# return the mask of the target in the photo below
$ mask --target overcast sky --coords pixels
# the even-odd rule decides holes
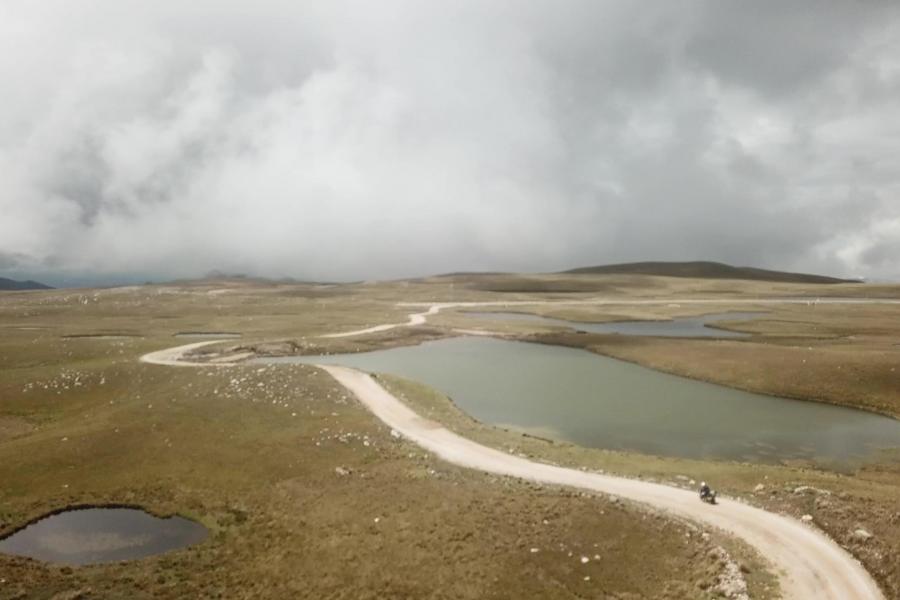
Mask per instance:
[[[621,261],[711,259],[735,264],[900,280],[900,9],[895,1],[573,1],[250,1],[4,0],[0,6],[0,275],[157,278],[201,275],[211,270],[324,279],[373,279],[462,270],[548,270]]]

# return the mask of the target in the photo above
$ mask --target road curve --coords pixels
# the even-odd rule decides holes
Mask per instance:
[[[382,387],[368,374],[350,368],[335,366],[319,366],[353,394],[375,415],[402,435],[445,460],[463,467],[545,483],[575,487],[610,494],[643,503],[679,516],[717,528],[743,539],[774,565],[784,598],[800,600],[885,600],[876,583],[857,560],[821,532],[790,517],[779,515],[727,498],[721,498],[715,507],[699,502],[694,492],[664,485],[582,471],[534,462],[487,447],[457,435],[439,424],[421,417]],[[217,342],[203,341],[149,353],[140,358],[141,362],[166,366],[227,367],[235,363],[201,363],[182,360],[188,351]],[[435,314],[439,309],[432,308],[426,314]]]
[[[322,335],[321,338],[343,338],[391,330],[397,328],[426,324],[428,316],[434,315],[445,309],[462,308],[519,307],[548,305],[563,306],[660,306],[676,304],[699,305],[805,305],[809,306],[828,305],[843,305],[876,304],[895,305],[900,304],[900,299],[838,298],[760,298],[752,299],[748,298],[738,299],[730,298],[692,299],[638,299],[624,300],[608,298],[587,298],[589,299],[571,300],[478,301],[462,302],[400,302],[396,306],[415,307],[429,307],[425,312],[408,314],[408,321],[404,323],[384,324],[362,329]]]
[[[449,462],[468,468],[540,482],[581,488],[628,498],[725,531],[743,539],[774,565],[785,598],[801,600],[880,600],[884,598],[874,581],[858,561],[819,531],[792,518],[775,514],[723,497],[715,507],[701,503],[694,492],[664,485],[586,472],[534,462],[487,447],[462,437],[432,421],[424,419],[382,387],[368,374],[345,367],[319,366],[351,392],[383,422],[404,436]]]
[[[212,340],[187,344],[157,351],[146,354],[140,357],[139,362],[168,366],[185,367],[200,367],[216,366],[218,364],[194,362],[183,360],[184,355],[190,351],[205,346],[219,342],[219,340]],[[226,363],[219,363],[218,366],[230,366]]]
[[[371,333],[390,330],[395,328],[420,325],[426,323],[428,315],[436,314],[445,306],[436,304],[429,306],[428,310],[424,312],[410,314],[406,323],[387,324],[379,325],[367,328],[345,332],[322,335],[321,338],[338,338],[349,337]]]

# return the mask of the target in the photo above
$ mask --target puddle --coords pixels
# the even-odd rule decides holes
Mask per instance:
[[[232,332],[201,332],[181,332],[174,334],[174,337],[182,338],[203,339],[232,339],[241,338],[243,334]]]
[[[198,523],[182,517],[159,518],[141,510],[130,508],[85,508],[69,510],[45,517],[0,540],[0,553],[24,556],[47,562],[71,565],[80,565],[137,559],[189,546],[203,541],[208,535],[207,529]]]

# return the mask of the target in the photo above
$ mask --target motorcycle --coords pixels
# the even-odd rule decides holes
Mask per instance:
[[[710,490],[708,491],[700,491],[700,497],[701,501],[707,502],[707,503],[715,505],[716,503],[716,490]]]

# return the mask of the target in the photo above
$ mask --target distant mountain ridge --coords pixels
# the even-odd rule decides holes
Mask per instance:
[[[0,291],[40,290],[55,289],[50,286],[31,280],[23,281],[19,281],[6,278],[0,277]]]
[[[595,266],[571,269],[563,272],[569,274],[632,274],[690,278],[721,279],[736,279],[792,283],[832,284],[845,283],[860,283],[860,280],[843,279],[818,275],[777,271],[750,267],[737,267],[727,264],[709,261],[675,262],[654,261]]]

